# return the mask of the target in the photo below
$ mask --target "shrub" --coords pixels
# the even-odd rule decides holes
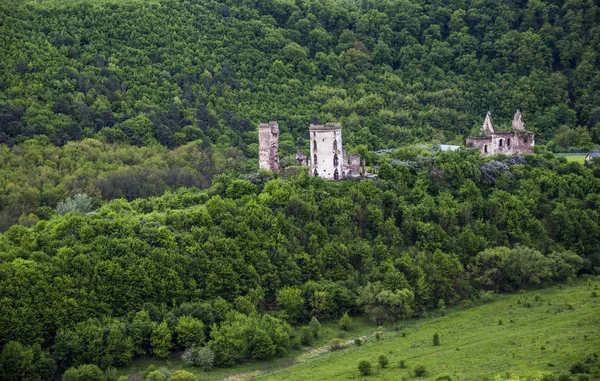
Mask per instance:
[[[427,371],[424,365],[420,364],[419,364],[414,367],[414,372],[417,377],[424,377],[427,373]]]
[[[309,324],[312,330],[314,338],[318,338],[318,337],[321,327],[319,320],[315,317],[312,317],[312,318]]]
[[[117,381],[118,377],[119,378],[117,369],[111,366],[110,366],[106,369],[105,374],[105,376],[107,381]]]
[[[360,338],[356,338],[358,339],[355,339],[354,344],[358,346],[361,346],[362,344],[362,340]]]
[[[572,374],[576,374],[589,373],[589,365],[584,363],[580,361],[577,362],[571,365],[570,369],[570,373]]]
[[[433,345],[435,346],[439,346],[440,344],[439,334],[436,332],[433,336]]]
[[[384,354],[379,354],[378,358],[377,360],[380,368],[384,368],[389,364],[389,360],[387,356]]]
[[[167,376],[166,376],[161,372],[157,370],[150,372],[144,379],[144,380],[149,381],[163,381],[167,380]]]
[[[578,381],[589,381],[589,375],[585,374],[579,374],[578,377]]]
[[[313,332],[311,327],[309,326],[305,326],[300,328],[300,340],[301,344],[307,346],[311,344],[313,337]]]
[[[358,365],[358,369],[361,375],[366,376],[372,374],[372,365],[370,361],[366,360],[361,360]]]
[[[91,364],[85,364],[78,367],[73,367],[68,369],[64,374],[62,380],[65,381],[104,381],[105,379],[104,373],[102,371],[98,366]]]
[[[342,347],[342,343],[343,343],[342,339],[338,338],[335,338],[330,341],[330,350],[334,351],[336,350],[340,350]]]
[[[195,381],[195,377],[194,374],[188,371],[182,370],[177,370],[172,376],[169,380],[170,381]]]
[[[540,381],[556,381],[556,377],[552,374],[544,374],[540,379]]]
[[[558,376],[558,381],[571,381],[572,379],[570,375],[565,373]]]
[[[445,376],[441,376],[436,379],[436,381],[451,381],[451,377],[447,375],[443,375]]]
[[[340,319],[339,318],[338,324],[341,329],[345,331],[349,330],[351,326],[352,320],[352,319],[348,314],[346,311]]]
[[[398,366],[399,368],[403,369],[407,367],[406,362],[406,360],[402,359],[400,361],[399,359]]]
[[[214,363],[215,354],[210,348],[206,347],[197,348],[193,347],[190,347],[183,352],[182,359],[186,364],[199,367],[205,371],[207,371],[211,369]]]
[[[121,376],[116,380],[119,381],[129,381],[129,377],[124,375],[122,376]]]
[[[376,340],[380,340],[381,339],[381,335],[380,332],[376,332],[375,336]]]

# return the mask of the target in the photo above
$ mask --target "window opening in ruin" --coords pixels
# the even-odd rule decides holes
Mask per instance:
[[[487,153],[488,151],[488,146],[486,145],[484,145],[484,152]]]
[[[315,139],[313,142],[313,149],[316,150],[317,150],[317,143]]]
[[[499,147],[502,147],[503,145],[503,139],[500,139],[499,142]]]
[[[314,170],[314,176],[317,177],[318,177],[318,172],[316,168]]]
[[[314,165],[317,165],[318,161],[317,160],[317,155],[315,154],[314,153],[313,160]]]
[[[334,172],[334,180],[339,180],[339,172],[337,168],[336,168]]]
[[[335,153],[333,162],[334,166],[338,166],[339,162],[338,155],[336,154]]]
[[[524,137],[523,140],[524,143],[527,143],[528,140],[527,137]]]
[[[506,143],[507,147],[510,147],[511,143],[511,139],[509,138],[508,138]]]
[[[336,151],[337,151],[338,147],[337,149],[337,140],[334,140],[333,145],[333,150]]]

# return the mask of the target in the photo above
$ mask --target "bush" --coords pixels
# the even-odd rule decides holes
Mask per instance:
[[[166,376],[161,372],[157,370],[155,370],[151,372],[144,378],[144,380],[149,381],[163,381],[167,380],[167,376]]]
[[[370,361],[366,360],[361,360],[358,365],[358,369],[361,375],[366,376],[372,374],[372,365]]]
[[[330,350],[334,351],[336,350],[340,350],[342,347],[342,343],[343,343],[342,339],[338,338],[335,338],[330,341]]]
[[[118,377],[119,378],[117,369],[111,366],[110,366],[106,369],[105,374],[105,376],[107,381],[117,381]]]
[[[439,346],[440,344],[439,334],[436,332],[433,336],[433,345],[435,346]]]
[[[177,370],[169,380],[170,381],[195,381],[195,377],[193,373],[183,370]]]
[[[319,320],[315,317],[312,317],[312,318],[309,324],[312,330],[314,338],[318,338],[318,337],[321,327]]]
[[[579,374],[577,380],[580,381],[589,381],[589,375],[585,374]]]
[[[351,326],[352,320],[352,319],[348,314],[346,311],[340,319],[339,318],[338,324],[340,328],[341,329],[345,331],[349,330]]]
[[[311,344],[312,343],[313,335],[313,331],[311,327],[309,326],[305,326],[300,328],[300,340],[301,344],[307,346]]]
[[[389,360],[387,356],[384,354],[379,354],[378,359],[378,361],[377,359],[380,368],[384,368],[389,364]]]
[[[406,360],[402,359],[400,361],[399,359],[398,366],[399,368],[404,369],[407,367],[406,362]]]
[[[85,213],[91,210],[92,203],[92,199],[86,194],[77,194],[71,198],[68,198],[58,203],[56,209],[56,213],[59,215],[64,215],[68,213],[73,212]]]
[[[354,344],[358,346],[361,346],[362,344],[362,340],[360,338],[356,338],[358,339],[355,339]]]
[[[565,373],[558,376],[558,381],[571,381],[572,379],[570,375]]]
[[[196,348],[194,347],[190,347],[183,352],[182,359],[185,363],[189,365],[198,367],[205,371],[209,370],[213,367],[215,355],[211,349],[207,347]]]
[[[578,374],[589,373],[589,365],[584,363],[580,361],[577,362],[571,365],[570,369],[570,373],[573,374]]]
[[[427,373],[427,371],[424,365],[420,364],[419,364],[414,367],[414,372],[417,377],[424,377]]]
[[[65,381],[104,381],[105,379],[104,373],[102,371],[98,366],[91,364],[85,364],[78,367],[73,367],[68,369],[64,374],[62,380]]]
[[[436,379],[436,381],[451,381],[451,377],[447,375],[443,375],[445,376],[441,376]]]

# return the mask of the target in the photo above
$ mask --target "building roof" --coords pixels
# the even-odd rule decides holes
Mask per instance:
[[[439,146],[441,151],[455,151],[460,149],[460,146],[456,145],[439,144],[441,145]]]

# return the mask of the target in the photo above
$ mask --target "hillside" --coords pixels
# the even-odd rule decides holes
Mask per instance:
[[[469,1],[440,2],[419,0],[355,1],[351,0],[185,1],[21,1],[11,0],[0,5],[0,141],[10,145],[39,134],[48,136],[54,144],[96,136],[108,142],[125,142],[136,145],[161,144],[171,148],[198,139],[220,148],[235,147],[251,158],[256,158],[256,123],[277,118],[282,126],[281,155],[290,158],[298,146],[303,147],[309,121],[340,121],[346,130],[344,140],[350,148],[379,149],[416,141],[463,142],[464,136],[480,125],[486,112],[491,109],[499,125],[506,127],[516,108],[522,109],[527,128],[535,132],[541,144],[556,136],[553,148],[588,147],[600,141],[599,86],[600,10],[593,0]]]
[[[257,380],[349,380],[356,379],[381,380],[414,378],[414,367],[419,364],[424,365],[428,375],[417,379],[434,380],[441,376],[450,376],[452,380],[511,379],[538,377],[543,374],[555,374],[568,373],[572,364],[582,361],[587,354],[596,353],[600,347],[599,331],[600,323],[600,299],[589,296],[597,287],[598,279],[589,282],[580,281],[575,285],[561,285],[547,289],[497,297],[490,303],[470,309],[453,309],[443,316],[404,322],[400,331],[396,332],[386,329],[378,342],[373,335],[377,331],[374,327],[363,346],[350,345],[342,350],[307,359],[291,367],[275,371]],[[375,367],[373,376],[360,376],[357,366],[360,360],[370,360]],[[386,354],[390,362],[388,367],[382,369],[377,367],[377,358],[382,353]],[[440,338],[440,346],[432,346],[432,336],[437,332]],[[349,339],[358,335],[350,331],[340,333]],[[399,366],[400,360],[405,360],[405,368]]]

